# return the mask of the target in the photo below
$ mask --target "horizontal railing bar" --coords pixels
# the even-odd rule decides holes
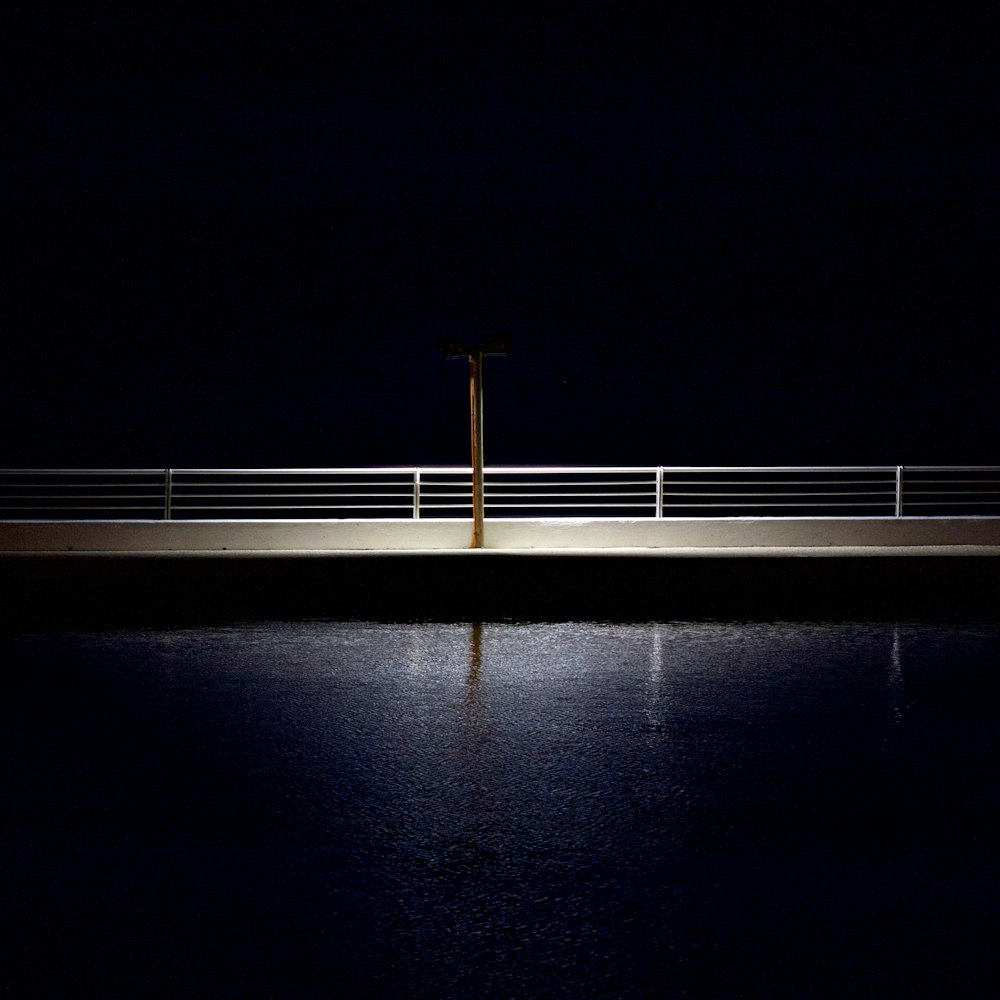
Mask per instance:
[[[374,475],[391,474],[403,474],[412,475],[419,467],[422,473],[425,467],[405,466],[387,466],[385,467],[306,467],[272,468],[175,468],[171,470],[173,477],[191,475],[208,475],[295,474],[309,475],[370,474]],[[456,467],[454,471],[461,471],[464,467]]]
[[[607,485],[626,485],[649,486],[655,485],[655,477],[643,480],[625,480],[613,479],[592,481],[588,480],[545,481],[540,482],[531,480],[525,482],[519,481],[498,481],[490,479],[490,470],[485,470],[484,476],[488,485],[499,487],[514,487],[522,485],[573,486],[594,485],[598,486]],[[463,485],[471,481],[471,479],[459,480],[427,480],[426,484],[433,487],[439,487],[453,485]]]
[[[835,480],[671,480],[664,477],[663,486],[690,485],[706,486],[725,485],[855,485],[894,485],[894,477],[882,479],[844,480],[839,479]]]
[[[6,495],[0,492],[0,500],[45,500],[49,499],[62,500],[89,499],[114,500],[123,499],[156,499],[163,494],[159,493],[143,494],[118,494],[114,495],[100,494],[17,494]]]
[[[423,474],[446,474],[471,471],[471,466],[386,466],[382,467],[203,468],[175,468],[171,470],[174,475],[211,474],[359,474],[413,473],[419,468]],[[685,472],[863,472],[894,472],[895,466],[663,466],[664,473]],[[487,466],[484,471],[502,474],[551,472],[572,473],[656,473],[656,466]],[[70,474],[93,475],[163,475],[164,468],[148,469],[51,469],[34,468],[30,469],[0,469],[0,474],[28,475],[41,474],[66,475]],[[1000,472],[1000,466],[904,466],[906,472],[933,471],[989,471]]]
[[[664,510],[678,508],[707,508],[711,507],[726,508],[755,507],[803,507],[812,508],[876,506],[885,507],[892,506],[891,500],[870,502],[833,503],[829,502],[817,503],[792,503],[788,502],[772,503],[698,503],[685,504],[673,503],[663,505]]]
[[[497,508],[523,508],[532,509],[541,507],[550,508],[565,508],[572,507],[595,508],[615,508],[638,507],[648,508],[651,504],[651,500],[643,503],[555,503],[543,504],[521,503],[508,504],[504,503],[491,503],[487,501],[485,506]]]
[[[174,489],[185,489],[197,487],[213,487],[224,488],[245,486],[250,487],[264,487],[333,486],[337,487],[366,486],[398,486],[402,488],[412,488],[412,479],[391,481],[375,480],[368,482],[343,482],[339,481],[331,482],[303,482],[299,481],[293,482],[232,481],[228,480],[202,481],[179,481],[174,477]]]
[[[498,493],[492,494],[487,490],[486,499],[520,498],[524,497],[542,499],[576,499],[590,497],[602,498],[607,497],[622,497],[637,498],[646,497],[655,498],[656,494],[649,492],[604,492],[596,493],[592,492],[584,493]],[[470,492],[460,493],[440,493],[422,497],[422,505],[432,504],[435,499],[465,496],[471,496]]]
[[[906,501],[906,506],[930,506],[943,507],[975,505],[1000,505],[1000,499],[996,500],[966,501],[953,501],[949,500],[933,501]]]
[[[253,488],[289,489],[321,486],[336,490],[353,487],[396,488],[402,493],[412,488],[412,482],[374,482],[328,483],[264,483],[230,482],[208,483],[204,482],[175,484],[175,489],[180,492],[197,488],[215,488],[221,490]],[[858,481],[664,481],[664,487],[679,486],[703,487],[716,486],[855,486],[860,485],[878,487],[891,486],[891,481],[866,480]],[[486,482],[487,486],[496,489],[530,487],[552,489],[568,489],[588,487],[653,487],[653,482],[610,481],[548,482],[544,481],[508,483]],[[1000,486],[1000,480],[981,481],[969,480],[947,482],[926,480],[907,484],[906,491],[910,493],[924,492],[963,493],[997,492],[989,489],[956,490],[935,488],[955,485],[978,486]],[[12,495],[25,496],[24,490],[41,488],[65,491],[85,484],[80,483],[56,483],[6,484],[0,481],[0,490],[16,490]],[[424,484],[432,489],[471,485],[467,480]],[[111,483],[89,483],[87,488],[112,490],[123,484]],[[147,495],[157,495],[163,484],[146,484]]]
[[[14,482],[6,481],[0,478],[0,489],[20,492],[26,490],[49,489],[61,491],[76,489],[96,489],[105,491],[119,489],[138,489],[155,492],[163,489],[163,479],[157,482],[127,481],[112,481],[106,482],[84,481],[65,481],[61,482],[36,480],[30,481]]]
[[[30,511],[52,511],[61,510],[72,511],[109,510],[162,510],[162,505],[84,505],[64,506],[46,505],[29,507],[14,505],[0,505],[0,510],[7,511],[25,510]]]
[[[338,505],[316,504],[285,504],[281,505],[261,504],[229,505],[223,504],[199,504],[180,507],[175,506],[174,511],[179,512],[197,510],[265,510],[273,509],[280,510],[340,510],[411,509],[413,504]]]
[[[577,473],[582,474],[647,473],[655,476],[656,467],[644,466],[503,466],[487,466],[483,469],[485,474],[525,474],[532,473],[571,474]],[[452,470],[447,468],[421,467],[422,473],[470,471],[469,467],[456,467]]]
[[[799,472],[813,471],[818,472],[861,472],[865,471],[895,473],[896,466],[775,466],[752,467],[724,466],[720,467],[700,466],[663,466],[664,474],[679,472]],[[519,466],[497,467],[486,466],[485,473],[496,472],[510,473],[519,472],[572,472],[587,473],[610,472],[643,472],[655,474],[657,470],[656,466],[626,467],[574,466]],[[436,471],[431,467],[421,467],[423,473]],[[971,467],[950,467],[957,470]],[[468,467],[463,467],[463,471],[468,471]],[[437,471],[445,471],[439,467]]]
[[[675,467],[663,466],[664,475],[675,473],[685,473],[704,472],[711,473],[760,472],[767,473],[790,472],[859,472],[888,473],[895,474],[896,466],[793,466],[787,467],[777,466],[749,467],[731,466],[716,467],[702,466],[679,466]],[[914,467],[906,466],[906,471]]]
[[[161,469],[8,469],[0,470],[0,475],[91,475],[158,476],[162,477],[166,470]]]
[[[693,497],[702,496],[713,496],[739,498],[744,497],[772,497],[795,496],[839,497],[848,496],[895,496],[895,490],[868,490],[866,491],[834,492],[830,491],[819,492],[807,491],[777,492],[663,492],[663,496]]]
[[[419,468],[423,474],[471,472],[470,466],[387,466],[383,467],[302,467],[280,468],[176,468],[170,471],[175,475],[206,474],[353,474],[413,473]],[[664,473],[685,472],[881,472],[895,472],[895,466],[676,466],[663,466]],[[487,466],[485,471],[501,474],[551,472],[578,473],[607,473],[644,472],[655,474],[656,466]],[[163,475],[166,469],[91,469],[35,469],[0,469],[0,475],[35,475],[40,474],[63,475]],[[904,472],[964,471],[1000,472],[1000,466],[904,466]]]
[[[247,468],[221,469],[204,468],[172,469],[173,476],[196,474],[261,474],[284,473],[294,474],[387,473],[413,473],[419,469],[422,475],[471,473],[471,466],[388,466],[384,467],[341,467],[266,468],[257,469]],[[633,473],[646,472],[654,475],[657,467],[613,466],[486,466],[484,472],[501,474],[539,472],[570,473]],[[163,469],[150,471],[163,473]]]
[[[543,487],[547,489],[554,487],[569,487],[565,493],[554,494],[558,496],[573,496],[571,489],[579,489],[585,486],[606,486],[610,487],[629,486],[641,486],[647,490],[655,489],[656,483],[651,480],[645,483],[617,482],[613,480],[605,483],[550,483],[542,482],[498,483],[487,480],[485,484],[487,489],[495,490],[518,489],[533,486]],[[426,483],[421,480],[421,486],[425,486],[429,489],[443,489],[456,486],[472,489],[469,481],[461,482],[437,483]]]
[[[494,493],[495,497],[528,497],[551,498],[571,498],[592,496],[599,497],[609,497],[618,496],[629,497],[656,496],[655,491],[643,490],[645,491],[624,491],[578,492],[544,492]],[[487,485],[487,496],[489,496],[489,485]]]
[[[78,488],[97,489],[111,489],[127,487],[132,489],[163,490],[163,480],[153,483],[141,483],[131,482],[127,483],[115,482],[102,483],[96,482],[4,482],[0,479],[0,490],[58,489],[62,490]]]
[[[423,492],[424,483],[421,483],[421,504],[436,499],[460,496],[471,496],[472,491],[471,486],[463,490],[456,492],[437,492],[428,494]]]
[[[617,473],[611,472],[607,473],[608,479],[568,479],[563,481],[566,486],[572,486],[583,485],[589,482],[599,483],[656,483],[655,469],[642,479],[621,479],[622,476],[636,475],[636,473],[628,472]],[[531,469],[526,469],[516,475],[553,476],[559,475],[559,472],[540,472],[532,473]],[[502,486],[514,485],[522,480],[517,479],[494,479],[493,481]],[[500,474],[490,469],[486,469],[483,475],[496,476]],[[601,470],[590,470],[592,475]],[[508,475],[514,475],[513,471]],[[533,478],[528,482],[534,482]],[[581,472],[581,476],[585,474]]]
[[[276,499],[284,496],[291,500],[298,499],[318,498],[324,499],[360,497],[393,497],[410,499],[410,493],[298,493],[292,494],[270,493],[240,493],[236,494],[202,493],[179,493],[175,490],[172,494],[173,503],[177,504],[185,500],[210,498],[216,496],[222,499],[251,499],[255,498]]]
[[[400,495],[412,489],[412,480],[400,481],[340,482],[333,481],[295,482],[288,483],[280,482],[238,482],[222,480],[216,481],[178,482],[174,479],[173,486],[174,494],[193,495],[189,491],[195,489],[232,490],[247,489],[269,489],[288,490],[306,488],[322,488],[339,491],[345,489],[364,487],[383,489],[397,487]]]
[[[647,508],[651,506],[651,500],[641,504],[619,503],[580,503],[542,504],[520,503],[509,504],[501,503],[491,503],[487,501],[485,506],[495,508],[515,508],[532,509],[541,507],[552,508],[580,507],[585,508],[612,508],[639,507]],[[436,504],[428,509],[436,510],[459,508],[467,508],[471,506],[471,502],[460,504]]]
[[[612,485],[616,486],[633,485],[650,487],[655,485],[655,478],[639,480],[622,480],[618,479],[600,480],[578,480],[548,481],[540,482],[532,480],[522,481],[509,481],[493,482],[487,481],[487,485],[502,487],[514,487],[524,485],[569,486],[579,486],[592,485],[597,486]]]

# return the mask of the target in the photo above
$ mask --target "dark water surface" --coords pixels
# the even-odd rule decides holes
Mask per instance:
[[[181,630],[8,636],[0,641],[4,698],[3,877],[8,926],[2,984],[12,996],[415,997],[996,997],[998,750],[1000,743],[1000,627],[908,624],[405,625],[311,622]]]

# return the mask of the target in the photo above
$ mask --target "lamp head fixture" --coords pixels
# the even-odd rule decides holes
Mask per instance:
[[[468,358],[476,355],[483,356],[500,356],[508,354],[509,344],[509,338],[505,337],[492,336],[483,339],[480,343],[472,343],[449,337],[438,338],[438,347],[446,359]]]

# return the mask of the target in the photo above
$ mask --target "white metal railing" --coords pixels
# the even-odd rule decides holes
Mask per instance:
[[[499,466],[485,468],[485,501],[487,517],[627,518],[1000,516],[1000,466],[757,467],[660,467]],[[472,471],[470,467],[406,467],[379,468],[56,470],[0,470],[0,520],[130,520],[169,519],[252,520],[472,517]]]

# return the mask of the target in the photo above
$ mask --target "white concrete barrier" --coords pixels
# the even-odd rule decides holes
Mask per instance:
[[[675,549],[728,548],[1000,545],[1000,518],[779,518],[667,519],[493,519],[486,522],[486,546],[498,549]],[[468,548],[471,537],[470,520],[436,520],[388,519],[359,521],[176,521],[0,522],[0,552],[199,552],[225,551],[451,550]]]
[[[505,548],[695,548],[915,546],[938,545],[1000,545],[1000,519],[906,518],[771,518],[666,519],[598,520],[495,521],[487,523],[487,546]]]

